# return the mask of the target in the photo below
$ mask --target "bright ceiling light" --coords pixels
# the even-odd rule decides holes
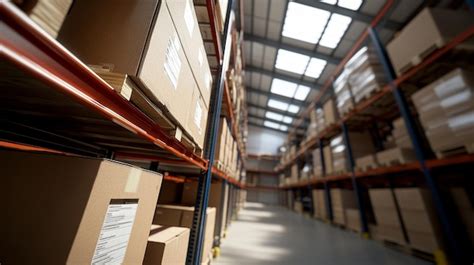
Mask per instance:
[[[279,129],[280,127],[281,126],[277,123],[265,120],[264,122],[264,126],[275,129]]]
[[[358,10],[362,4],[363,0],[339,0],[338,2],[338,6],[352,10]]]
[[[285,18],[282,34],[283,36],[315,44],[317,43],[320,37],[323,32],[329,18],[330,12],[294,2],[290,2],[288,5],[288,9]]]
[[[280,128],[279,129],[283,131],[287,131],[288,130],[288,126],[284,125],[280,125]]]
[[[293,52],[288,51],[283,49],[279,49],[278,52],[275,67],[279,69],[299,74],[303,74],[305,70],[308,63],[310,57],[305,55]]]
[[[289,104],[288,110],[289,112],[294,113],[298,113],[299,111],[299,107],[295,105],[291,104],[290,106]]]
[[[268,106],[274,108],[279,109],[285,111],[288,109],[288,105],[287,103],[272,99],[271,98],[268,102]]]
[[[296,88],[297,88],[297,84],[279,79],[275,78],[274,78],[272,82],[271,91],[272,93],[284,96],[290,98],[294,96]]]
[[[328,4],[335,5],[337,2],[337,0],[320,0],[320,2],[327,3]]]
[[[326,29],[319,43],[321,45],[332,49],[336,48],[343,36],[349,25],[352,20],[350,17],[342,15],[336,14],[332,14]]]
[[[320,59],[316,58],[312,58],[306,70],[305,75],[308,76],[315,78],[319,78],[327,63],[325,60]]]
[[[299,100],[304,101],[308,95],[310,91],[310,87],[305,86],[301,85],[299,85],[294,96],[295,99]]]
[[[268,111],[265,113],[265,117],[271,119],[279,121],[282,121],[283,119],[283,115],[273,112],[269,111]]]
[[[289,124],[291,124],[293,122],[293,118],[286,116],[283,118],[283,122]]]

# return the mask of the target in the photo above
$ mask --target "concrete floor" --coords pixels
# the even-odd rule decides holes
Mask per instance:
[[[376,241],[362,239],[354,233],[347,232],[316,220],[305,217],[281,207],[266,206],[255,203],[247,203],[246,207],[240,212],[238,220],[234,221],[227,232],[227,238],[221,243],[221,256],[214,260],[213,264],[233,264],[246,265],[251,264],[268,265],[272,264],[291,265],[296,264],[300,265],[307,264],[330,265],[369,265],[373,264],[380,265],[426,265],[430,263],[404,254],[385,247]]]

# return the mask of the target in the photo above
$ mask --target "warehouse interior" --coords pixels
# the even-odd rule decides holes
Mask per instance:
[[[474,264],[474,27],[474,0],[49,0],[0,0],[0,89],[0,155],[2,214],[0,221],[0,264],[214,264],[218,265],[245,264],[372,264],[455,265]]]

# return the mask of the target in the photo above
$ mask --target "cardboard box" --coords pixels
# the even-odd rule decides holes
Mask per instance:
[[[3,202],[2,210],[7,218],[0,218],[0,255],[4,264],[89,264],[106,260],[113,263],[141,264],[145,253],[146,243],[162,179],[160,174],[110,160],[25,152],[0,151],[0,168],[5,176],[0,187],[0,198]],[[111,248],[112,245],[121,245],[123,248]]]
[[[361,225],[360,218],[360,214],[358,209],[346,209],[345,212],[346,220],[346,224],[348,228],[353,230],[356,231],[361,231]]]
[[[224,188],[222,182],[218,182],[216,183],[212,183],[209,195],[208,207],[216,207],[216,217],[215,236],[223,236],[224,233],[227,214],[228,194],[229,190],[226,184]],[[181,203],[185,205],[194,205],[197,196],[197,192],[198,182],[186,182],[183,187],[183,192],[181,200]],[[220,215],[222,219],[220,230],[217,224],[218,219]],[[224,200],[222,200],[222,196],[224,196]]]
[[[453,198],[454,204],[456,205],[458,212],[471,240],[471,244],[474,244],[474,208],[467,194],[467,190],[461,187],[450,188],[450,192]]]
[[[169,204],[176,203],[179,201],[181,192],[182,191],[181,184],[171,181],[164,180],[162,183],[160,193],[158,199],[158,204]]]
[[[113,72],[129,75],[152,102],[170,112],[178,124],[188,131],[186,127],[190,109],[182,106],[192,106],[193,89],[196,84],[186,58],[183,47],[168,11],[159,0],[146,1],[82,0],[74,3],[69,12],[58,35],[58,40],[67,48],[87,64],[100,65],[108,64]]]
[[[192,0],[166,0],[166,5],[170,14],[180,39],[193,74],[203,98],[204,104],[208,109],[209,103],[212,84],[212,78],[203,42],[203,39],[200,32],[195,10]]]
[[[190,229],[181,227],[173,227],[156,225],[152,225],[147,245],[143,264],[185,264],[188,244],[189,239]]]
[[[184,128],[187,128],[189,135],[193,136],[193,140],[197,143],[200,148],[204,148],[206,132],[208,115],[208,107],[203,98],[200,92],[194,84],[192,100],[189,111],[187,121],[187,126]]]
[[[325,146],[323,149],[324,160],[325,166],[326,174],[332,174],[333,172],[333,160],[332,156],[331,147],[329,146]]]
[[[226,140],[227,142],[228,126],[225,117],[220,118],[220,119],[218,135],[215,152],[215,159],[216,161],[220,161],[221,163],[225,162]]]
[[[301,201],[295,201],[293,206],[293,210],[296,212],[301,214],[302,212],[303,214],[303,205]]]
[[[57,35],[73,1],[71,0],[39,0],[35,1],[13,1],[16,2],[21,2],[18,5],[26,14],[44,30],[53,37],[56,38]]]
[[[297,180],[298,180],[299,176],[299,173],[298,166],[299,165],[296,164],[292,165],[291,170],[291,178]]]
[[[192,223],[194,210],[194,207],[183,206],[175,205],[159,205],[156,207],[155,214],[153,220],[153,224],[171,226],[178,226],[190,228],[192,227]],[[215,221],[216,217],[216,208],[208,207],[207,210],[205,230],[203,246],[202,259],[203,261],[206,256],[206,253],[210,253],[212,249],[213,245]]]
[[[437,8],[425,8],[413,19],[402,30],[387,46],[387,52],[397,73],[400,74],[406,71],[421,61],[428,54],[446,44],[456,36],[467,29],[474,24],[474,17],[470,11],[460,10],[453,10]],[[473,47],[473,40],[471,39],[459,45],[457,48]],[[410,49],[405,45],[410,42]]]
[[[334,124],[335,124],[338,119],[338,113],[333,99],[329,99],[324,103],[323,107],[324,113],[324,118],[326,126],[328,126]]]

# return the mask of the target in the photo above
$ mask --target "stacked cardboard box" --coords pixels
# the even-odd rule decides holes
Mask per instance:
[[[131,101],[140,108],[149,108],[140,101],[134,101],[133,93],[143,93],[152,104],[161,110],[189,135],[198,147],[203,148],[207,121],[212,79],[196,17],[192,0],[164,1],[120,1],[106,0],[102,1],[84,0],[73,4],[58,35],[59,41],[87,64],[109,66],[112,72],[127,75],[137,86],[137,91],[132,91]],[[110,6],[114,6],[114,12],[110,12]]]
[[[107,262],[121,264],[142,264],[154,210],[160,189],[162,176],[156,173],[109,160],[55,155],[40,153],[0,151],[0,168],[5,176],[0,187],[0,198],[3,202],[2,209],[6,215],[0,219],[0,255],[4,264],[86,264]]]
[[[474,17],[470,11],[466,10],[453,10],[437,8],[425,8],[411,21],[403,29],[387,46],[387,52],[398,75],[402,74],[415,65],[421,62],[421,60],[435,50],[441,47],[450,41],[456,36],[466,30],[474,24]],[[472,49],[474,46],[474,40],[470,39],[455,47],[461,49],[467,48]],[[405,48],[407,43],[410,43],[410,49]]]
[[[431,200],[431,196],[428,190],[419,188],[401,188],[395,190],[396,197],[399,204],[401,213],[410,244],[410,246],[416,249],[424,251],[429,253],[433,253],[441,248],[440,241],[441,243],[440,236],[439,225],[437,222],[437,218],[433,204]]]
[[[460,152],[474,152],[474,120],[471,118],[474,117],[474,74],[458,68],[445,75],[416,93],[411,97],[418,112],[421,123],[425,130],[425,133],[433,150],[439,157]]]
[[[326,175],[332,174],[334,170],[333,169],[333,163],[332,150],[330,145],[323,147],[324,163],[325,165]]]
[[[350,208],[349,209],[345,209],[346,225],[347,228],[352,230],[355,231],[360,232],[361,230],[361,225],[360,212],[358,209]]]
[[[336,105],[339,112],[342,115],[349,112],[354,107],[355,103],[352,90],[350,86],[348,81],[349,77],[349,72],[344,69],[337,79],[333,82],[333,86],[336,97]]]
[[[153,224],[159,225],[184,227],[191,228],[193,219],[194,207],[181,206],[173,205],[159,205],[156,207],[155,214],[153,220]],[[214,231],[216,215],[216,208],[208,207],[207,210],[205,230],[201,262],[208,262],[208,254],[212,251],[214,235]]]
[[[167,180],[163,180],[159,197],[158,198],[158,204],[170,204],[177,203],[180,201],[181,197],[182,186],[181,184],[174,181]]]
[[[377,239],[395,242],[402,245],[406,244],[400,219],[397,212],[397,208],[395,198],[392,190],[387,188],[382,189],[369,189],[369,194],[377,225],[376,224],[377,235]]]
[[[298,181],[299,177],[299,171],[298,166],[297,164],[293,164],[291,167],[291,176],[290,178],[292,183],[294,183]]]
[[[332,163],[333,173],[338,173],[347,172],[351,170],[347,159],[347,152],[345,143],[342,135],[339,135],[331,140],[330,144],[331,148]],[[349,138],[351,145],[352,155],[355,160],[359,158],[375,152],[375,148],[372,141],[369,133],[365,132],[349,132]]]
[[[15,1],[22,10],[35,22],[44,30],[53,37],[56,37],[61,26],[66,16],[73,1],[71,0],[38,0],[36,1]]]
[[[363,47],[351,58],[345,66],[345,71],[347,71],[349,76],[348,81],[356,103],[360,101],[372,93],[372,92],[382,88],[386,83],[386,77],[377,55],[373,49],[368,47]]]
[[[226,222],[227,211],[229,192],[229,186],[225,185],[221,182],[211,183],[211,187],[208,200],[208,206],[216,208],[216,219],[214,233],[214,237],[220,236],[221,238],[224,234],[225,226],[218,224],[218,221],[222,219],[221,224],[225,224]],[[198,186],[198,182],[186,182],[184,184],[181,202],[184,205],[194,206],[197,195]]]
[[[345,209],[358,209],[355,195],[353,191],[351,190],[335,189],[331,189],[331,199],[332,205],[333,219],[334,223],[339,224],[345,226],[346,224],[346,214]]]
[[[295,201],[293,206],[293,210],[296,212],[301,214],[302,212],[303,214],[303,205],[301,201]]]
[[[318,179],[323,177],[323,168],[321,159],[320,148],[316,148],[312,153],[313,165],[313,176]]]
[[[388,146],[395,146],[379,152],[376,155],[377,163],[384,166],[388,166],[395,163],[403,164],[412,161],[416,160],[416,155],[413,149],[409,135],[404,122],[403,118],[397,118],[393,123],[393,130],[391,136],[385,145]]]
[[[155,264],[185,264],[190,231],[188,228],[168,226],[152,225],[149,236],[144,259],[142,263],[148,265]]]
[[[314,217],[326,220],[328,219],[326,205],[326,199],[325,192],[324,190],[320,190],[314,189],[312,192],[313,199]]]
[[[336,108],[336,104],[334,103],[334,99],[330,98],[324,103],[323,107],[324,115],[324,119],[325,127],[327,127],[333,125],[337,122],[339,116]]]

